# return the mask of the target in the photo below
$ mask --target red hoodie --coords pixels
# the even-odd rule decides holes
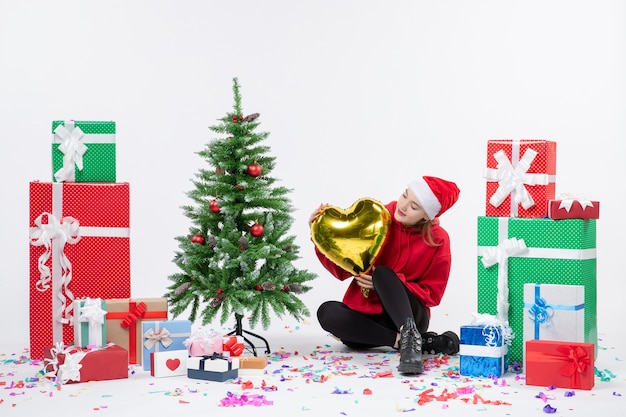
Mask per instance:
[[[449,277],[451,265],[451,258],[449,237],[447,233],[439,224],[438,218],[432,224],[432,235],[434,242],[439,246],[430,246],[425,243],[419,230],[404,227],[401,223],[395,220],[396,201],[392,201],[385,206],[391,215],[391,222],[384,246],[375,262],[375,266],[384,265],[393,270],[407,287],[422,303],[430,313],[430,308],[439,304],[445,291]],[[379,314],[383,312],[382,306],[376,293],[372,290],[367,298],[363,296],[356,280],[352,280],[343,298],[343,302],[352,309],[368,314]],[[334,276],[342,281],[354,275],[349,273],[324,256],[316,247],[316,254],[323,266]]]

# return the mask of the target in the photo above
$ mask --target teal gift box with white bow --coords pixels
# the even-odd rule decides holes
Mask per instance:
[[[75,121],[71,120],[65,121],[58,120],[52,122],[52,169],[54,182],[116,182],[116,121]]]
[[[151,321],[142,323],[142,361],[143,369],[147,371],[151,371],[150,354],[152,353],[168,351],[187,350],[184,341],[190,337],[191,333],[191,321],[187,320],[171,320],[167,321]]]
[[[74,314],[73,318],[74,332],[74,344],[82,348],[91,347],[101,347],[107,345],[106,336],[106,320],[105,301],[99,298],[87,298],[85,299],[74,300],[73,305]]]

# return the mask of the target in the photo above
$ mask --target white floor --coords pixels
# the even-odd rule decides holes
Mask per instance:
[[[184,377],[154,378],[138,367],[131,367],[129,379],[72,384],[60,386],[37,379],[41,366],[24,357],[24,346],[9,346],[5,336],[0,344],[0,416],[75,416],[102,415],[127,416],[164,415],[211,416],[234,415],[241,416],[280,415],[337,416],[392,415],[396,413],[435,416],[519,416],[544,415],[546,404],[556,410],[555,415],[579,416],[600,415],[610,416],[621,415],[626,405],[626,360],[624,337],[601,333],[596,368],[601,372],[592,391],[574,391],[573,397],[565,394],[571,390],[526,386],[522,375],[508,374],[497,380],[458,377],[458,356],[437,364],[431,356],[426,373],[412,378],[402,377],[395,372],[399,354],[382,350],[367,352],[350,352],[311,321],[300,324],[274,325],[268,332],[256,331],[268,339],[271,349],[270,362],[265,375],[242,376],[240,380],[222,383],[194,380]],[[228,399],[236,405],[229,407],[220,406],[221,402]]]

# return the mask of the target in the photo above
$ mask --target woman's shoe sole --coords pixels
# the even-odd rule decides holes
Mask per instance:
[[[418,363],[410,363],[408,364],[399,364],[398,367],[398,372],[402,374],[419,374],[424,372],[424,368],[422,363],[416,364]]]

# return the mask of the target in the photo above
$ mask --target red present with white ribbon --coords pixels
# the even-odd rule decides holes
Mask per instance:
[[[544,140],[532,140],[528,139],[516,140],[489,140],[487,147],[487,166],[483,175],[486,180],[486,216],[534,218],[541,218],[547,216],[547,202],[555,197],[556,161],[556,142]]]
[[[44,352],[44,369],[46,377],[55,379],[62,384],[107,380],[122,379],[128,378],[128,352],[123,348],[114,344],[109,344],[103,347],[87,349],[71,345],[66,347],[61,342],[52,347],[45,347]]]
[[[43,358],[44,348],[59,343],[70,344],[74,339],[74,330],[72,324],[74,300],[86,297],[109,298],[126,298],[130,296],[130,248],[129,183],[62,183],[30,182],[30,352],[33,359]]]
[[[558,199],[550,200],[547,207],[548,212],[547,216],[552,219],[556,220],[569,219],[599,219],[599,211],[600,205],[599,201],[591,201],[584,197],[572,194],[561,194]]]

